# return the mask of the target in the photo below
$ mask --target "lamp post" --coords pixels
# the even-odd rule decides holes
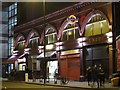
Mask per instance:
[[[46,84],[46,66],[47,62],[46,64],[45,52],[46,48],[44,47],[46,46],[45,43],[45,22],[46,24],[45,19],[45,0],[43,0],[43,25],[44,31],[43,29],[44,37],[44,42],[43,40],[44,48],[44,62],[43,60],[44,64],[44,67],[43,70],[44,68],[43,72],[44,84]]]
[[[117,66],[116,55],[116,41],[115,38],[116,40],[116,35],[117,23],[116,24],[117,20],[117,15],[116,17],[117,13],[116,10],[117,6],[116,8],[117,4],[118,3],[114,2],[112,4],[112,14],[113,24],[112,28],[113,38],[112,47],[112,51],[113,57],[112,55],[113,63],[113,72],[114,74],[117,70]]]

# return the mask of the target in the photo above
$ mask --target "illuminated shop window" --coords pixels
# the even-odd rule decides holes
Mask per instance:
[[[18,67],[19,69],[19,71],[25,71],[26,63],[20,63]]]
[[[79,31],[79,27],[78,27],[77,23],[73,24],[69,24],[69,22],[64,29],[62,35],[62,41],[71,40],[76,39],[80,37]]]
[[[85,28],[85,36],[91,36],[95,35],[104,34],[108,32],[109,32],[109,25],[107,21],[103,16],[99,14],[94,14],[96,15],[93,15],[87,24]]]
[[[47,44],[51,44],[56,42],[57,40],[57,35],[55,29],[51,28],[49,28],[47,34],[45,36],[45,43]]]

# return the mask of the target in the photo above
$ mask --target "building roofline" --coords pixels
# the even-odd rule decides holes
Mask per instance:
[[[54,17],[59,16],[63,14],[77,9],[82,8],[94,2],[80,2],[78,3],[73,5],[65,8],[63,9],[61,9],[50,14],[46,15],[45,16],[46,20],[47,20]],[[44,16],[43,16],[39,18],[38,18],[23,24],[19,25],[14,28],[14,31],[19,30],[28,26],[35,25],[33,24],[39,23],[43,21],[44,21]]]

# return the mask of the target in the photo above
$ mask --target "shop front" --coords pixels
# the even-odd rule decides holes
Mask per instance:
[[[14,69],[14,63],[3,63],[2,68],[2,74],[3,78],[9,78],[10,76],[11,71]]]
[[[112,56],[112,38],[112,20],[111,3],[99,3],[101,4],[96,3],[90,3],[91,7],[92,5],[93,4],[95,7],[91,9],[92,8],[90,8],[86,7],[87,4],[81,8],[80,7],[76,5],[74,9],[70,9],[76,13],[73,13],[67,9],[63,9],[63,11],[69,12],[69,13],[61,15],[61,12],[58,16],[57,14],[53,13],[47,16],[46,17],[46,27],[42,27],[44,26],[43,24],[45,23],[39,25],[39,27],[34,25],[33,24],[32,31],[31,29],[28,25],[29,30],[28,30],[29,34],[28,37],[26,34],[27,40],[27,47],[31,48],[31,53],[30,51],[29,57],[28,66],[31,71],[36,70],[40,71],[39,76],[40,77],[44,78],[45,75],[48,81],[49,80],[53,81],[54,76],[57,69],[60,76],[61,77],[65,77],[70,80],[79,80],[86,77],[86,68],[90,66],[91,68],[95,65],[99,66],[101,64],[103,68],[104,68],[107,75],[106,74],[107,79],[112,73],[113,66],[112,63],[113,63]],[[23,70],[25,65],[21,63],[20,68],[21,66]],[[41,24],[43,22],[40,18],[40,21],[38,20]],[[82,10],[78,12],[77,8]],[[56,18],[55,19],[53,14],[55,14]],[[55,53],[57,55],[54,57]],[[72,6],[69,8],[73,8]],[[30,29],[31,30],[31,32],[29,32]],[[39,47],[40,44],[40,49]]]
[[[96,65],[99,67],[100,64],[104,70],[106,74],[107,79],[109,76],[109,62],[110,64],[109,57],[109,46],[107,45],[99,45],[101,46],[96,45],[98,46],[94,46],[86,47],[84,49],[84,54],[85,58],[84,56],[85,64],[86,69],[88,67],[92,67]]]
[[[25,71],[26,69],[26,58],[24,57],[22,58],[21,58],[17,60],[18,64],[18,71]]]
[[[60,57],[60,66],[59,67],[60,75],[61,79],[63,77],[69,80],[78,80],[79,82],[80,76],[80,55],[78,51],[78,54],[73,53],[75,54],[65,54],[61,56]]]
[[[48,77],[49,81],[54,81],[55,80],[55,76],[58,72],[58,61],[48,61],[47,64],[47,68],[48,72],[47,70],[48,74]]]
[[[22,54],[18,54],[18,52],[14,52],[10,57],[3,62],[2,63],[3,76],[7,77],[8,79],[10,76],[11,71],[16,69],[17,71],[17,61],[21,55]]]
[[[106,74],[106,78],[108,78],[112,73],[112,49],[111,44],[107,38],[108,36],[105,34],[101,35],[99,35],[87,37],[82,37],[77,40],[74,41],[74,44],[73,42],[71,43],[64,44],[63,46],[61,45],[60,47],[65,49],[67,45],[71,45],[67,48],[70,48],[70,46],[74,47],[78,48],[78,49],[62,51],[60,53],[59,69],[60,75],[61,77],[65,77],[70,80],[81,80],[83,78],[85,79],[86,74],[86,70],[90,65],[91,69],[94,65],[100,66],[98,65],[101,65],[103,69],[104,69]],[[83,41],[82,42],[75,45],[75,42],[81,41],[79,40],[85,40]]]
[[[78,18],[74,15],[70,15],[63,23],[60,29],[61,30],[59,34],[61,34],[59,36],[61,40],[60,45],[58,45],[61,54],[60,57],[60,72],[61,76],[67,77],[68,79],[73,80],[79,80],[82,78],[80,77],[85,78],[86,74],[86,68],[90,66],[91,67],[93,67],[95,65],[99,66],[100,64],[103,67],[106,73],[106,78],[108,78],[110,74],[112,74],[112,53],[111,48],[112,50],[112,31],[109,19],[108,19],[104,13],[99,10],[94,10],[92,11],[86,15],[80,27],[79,23],[81,23]],[[78,49],[79,51],[77,54],[79,55],[76,57],[75,49]],[[74,73],[75,75],[71,74]],[[67,53],[69,54],[64,54]],[[74,56],[75,54],[75,58]]]
[[[58,70],[58,60],[56,55],[56,51],[48,51],[50,52],[45,52],[45,59],[44,56],[44,52],[43,52],[37,56],[37,61],[41,62],[40,63],[40,76],[43,80],[44,76],[44,73],[46,73],[46,79],[48,80],[45,80],[49,82],[50,81],[54,81],[56,70]],[[46,71],[44,71],[45,68]]]

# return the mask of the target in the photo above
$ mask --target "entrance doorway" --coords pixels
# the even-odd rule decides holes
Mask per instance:
[[[85,47],[84,51],[85,53],[85,62],[86,60],[85,64],[85,68],[90,67],[88,66],[93,67],[95,65],[99,66],[100,65],[101,65],[105,72],[106,76],[107,79],[109,76],[109,50],[108,45],[103,45],[105,46],[96,46],[92,47],[94,46],[90,47]]]
[[[48,71],[48,75],[49,81],[54,81],[55,72],[58,73],[55,71],[58,71],[58,61],[48,61],[47,65],[48,69],[47,73]]]

